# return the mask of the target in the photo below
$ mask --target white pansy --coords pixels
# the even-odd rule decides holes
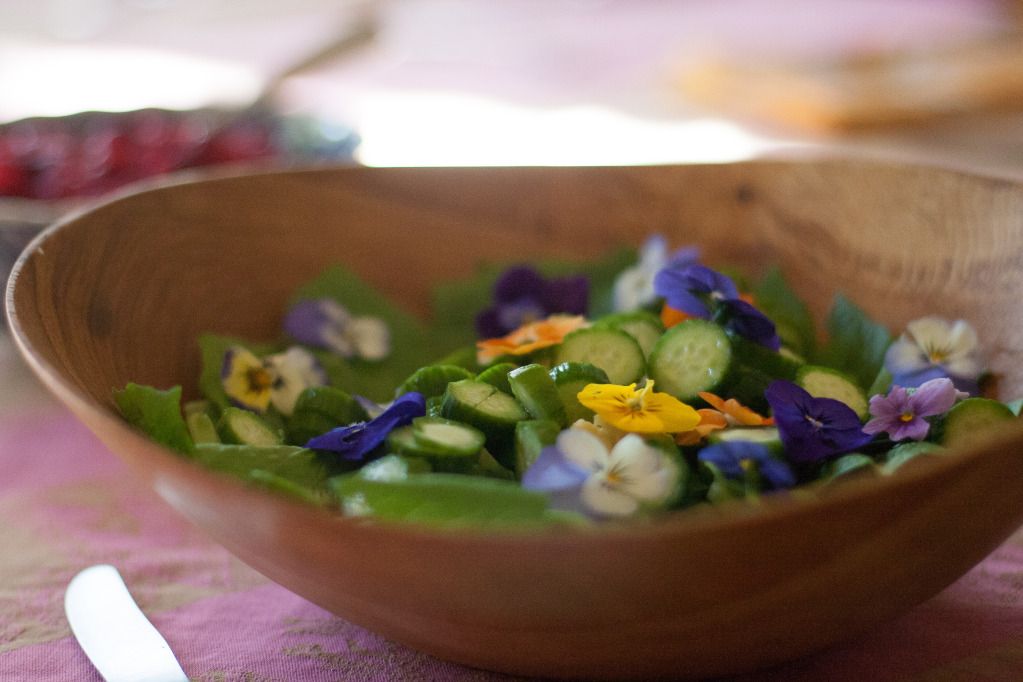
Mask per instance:
[[[307,388],[327,384],[327,378],[323,369],[313,355],[302,347],[292,346],[282,353],[268,356],[263,360],[263,365],[271,375],[271,403],[282,414],[287,416],[291,415],[299,395]]]
[[[890,347],[886,356],[886,366],[893,375],[904,375],[919,372],[935,366],[940,367],[953,376],[965,379],[976,379],[983,371],[977,334],[971,325],[963,320],[950,321],[932,316],[918,319],[909,323],[904,334]]]
[[[640,258],[637,264],[622,271],[615,280],[613,291],[613,303],[615,311],[621,312],[635,310],[653,302],[656,298],[653,286],[653,281],[656,274],[667,265],[669,255],[665,239],[658,234],[647,239],[640,251]]]

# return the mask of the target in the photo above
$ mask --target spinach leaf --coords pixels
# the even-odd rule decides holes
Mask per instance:
[[[190,454],[195,448],[181,411],[181,386],[176,386],[167,390],[162,390],[129,382],[122,390],[114,392],[115,402],[125,419],[135,427],[141,430],[154,440],[182,454]]]
[[[885,327],[873,321],[858,307],[842,294],[837,294],[826,322],[829,339],[828,344],[818,352],[816,361],[820,364],[842,370],[854,378],[865,390],[870,388],[882,368],[886,351],[892,340],[891,334]]]

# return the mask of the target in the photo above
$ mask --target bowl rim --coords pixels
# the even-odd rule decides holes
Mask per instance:
[[[562,542],[567,538],[580,542],[626,539],[639,540],[725,529],[771,525],[799,515],[824,513],[831,507],[852,504],[902,488],[907,488],[970,466],[976,460],[1023,441],[1023,420],[988,433],[967,445],[951,448],[947,456],[927,458],[890,474],[855,477],[829,489],[812,484],[775,494],[763,495],[755,501],[734,500],[721,504],[677,510],[639,522],[635,519],[581,526],[563,525],[539,528],[485,528],[476,526],[440,527],[422,523],[346,517],[328,507],[320,507],[262,490],[228,474],[207,469],[151,439],[129,425],[113,410],[100,404],[63,379],[60,373],[38,354],[24,330],[14,298],[18,282],[29,261],[44,250],[46,242],[84,216],[135,195],[190,185],[256,176],[295,175],[323,172],[392,172],[427,173],[441,171],[499,172],[503,170],[613,169],[621,166],[586,166],[549,168],[544,166],[375,168],[348,164],[312,165],[281,169],[231,167],[191,170],[137,182],[90,203],[77,206],[37,233],[25,247],[12,268],[5,287],[4,311],[16,349],[40,381],[82,422],[84,413],[129,439],[133,447],[143,449],[160,458],[162,467],[187,467],[239,493],[289,508],[289,513],[298,512],[356,529],[369,527],[384,535],[412,536],[506,543]],[[1023,193],[1023,182],[1010,178],[936,165],[842,155],[824,155],[811,158],[762,158],[726,164],[659,164],[655,167],[693,167],[851,164],[866,167],[934,172],[1010,187]]]

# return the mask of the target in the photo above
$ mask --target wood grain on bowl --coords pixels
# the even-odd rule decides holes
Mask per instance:
[[[743,671],[797,657],[864,631],[933,595],[978,562],[1023,522],[1023,431],[1015,427],[981,440],[954,456],[884,479],[854,482],[826,496],[792,496],[673,516],[637,527],[512,534],[452,532],[347,520],[270,495],[200,469],[134,433],[112,410],[111,390],[131,380],[161,386],[180,384],[194,398],[198,333],[212,331],[257,339],[275,337],[286,300],[297,286],[330,263],[343,262],[414,312],[427,314],[430,284],[471,272],[479,261],[552,255],[585,259],[660,231],[673,243],[700,243],[710,262],[737,261],[756,271],[778,262],[818,314],[840,290],[894,330],[925,312],[969,319],[978,330],[1004,399],[1023,392],[1023,186],[928,168],[833,161],[641,168],[341,169],[230,177],[167,186],[117,200],[56,225],[21,259],[7,294],[8,312],[19,347],[42,380],[174,507],[264,574],[343,617],[433,654],[467,664],[514,673],[583,678],[697,677]]]

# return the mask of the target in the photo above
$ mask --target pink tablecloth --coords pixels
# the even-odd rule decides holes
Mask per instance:
[[[71,417],[57,408],[45,408],[24,416],[0,418],[0,679],[11,682],[101,679],[70,635],[62,610],[63,589],[74,573],[95,562],[116,564],[144,610],[165,636],[192,680],[229,681],[507,680],[512,678],[443,662],[388,641],[328,613],[253,572],[180,518],[129,475],[124,466]],[[860,639],[773,670],[736,678],[743,682],[879,680],[956,681],[1023,681],[1023,532],[943,593],[897,620]]]

